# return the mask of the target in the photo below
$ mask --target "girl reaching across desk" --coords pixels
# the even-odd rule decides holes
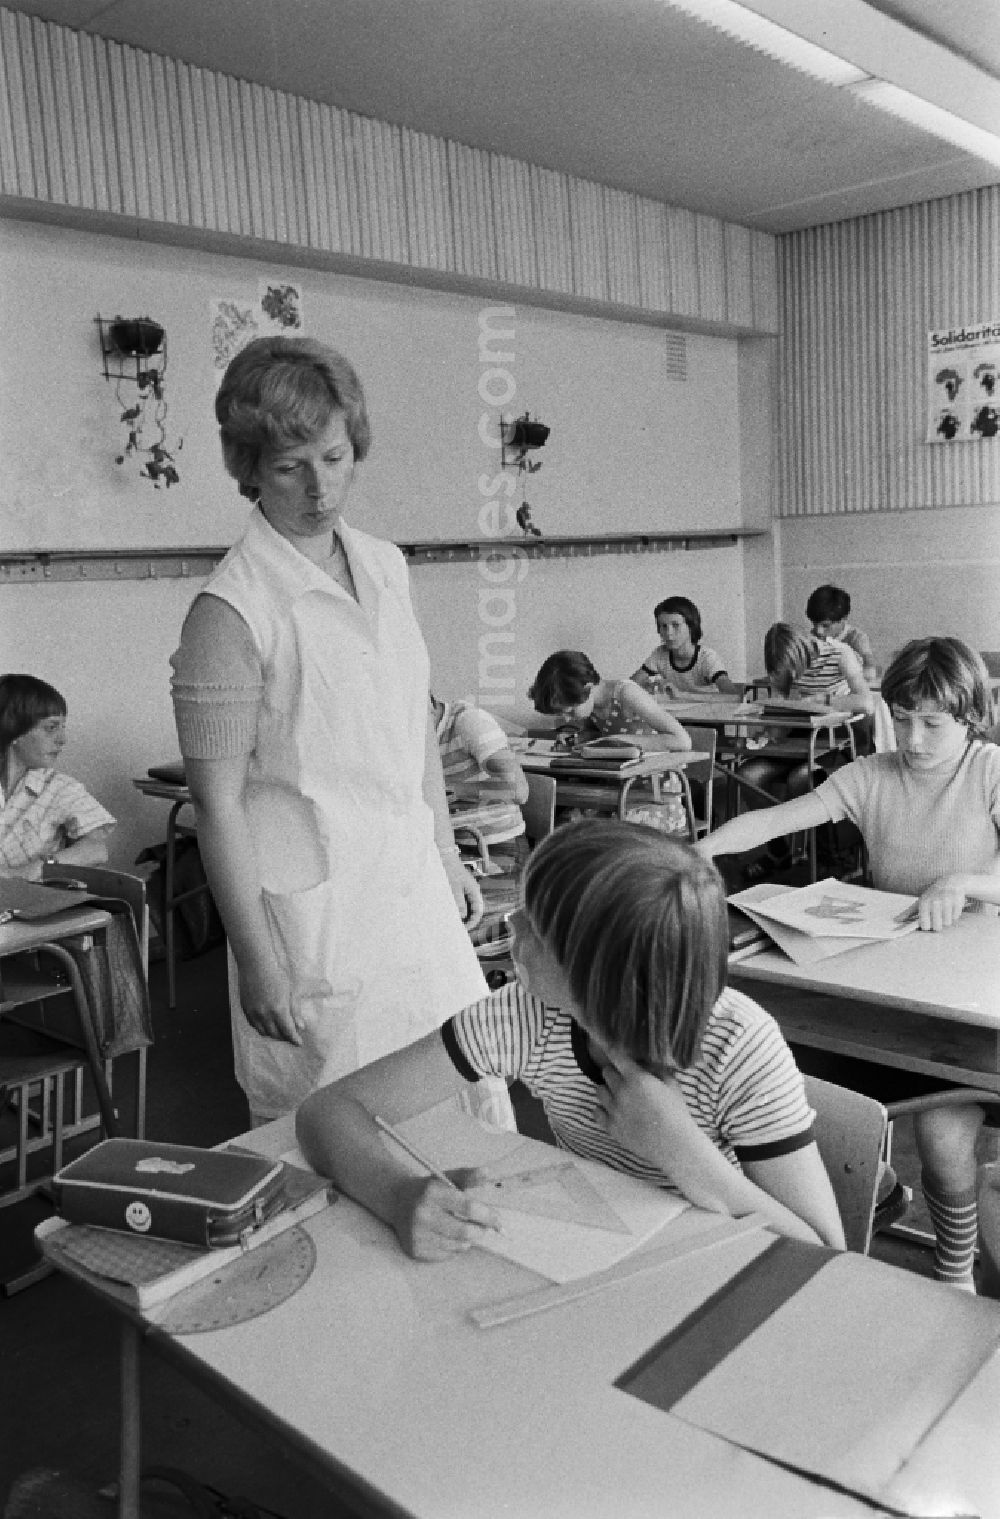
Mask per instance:
[[[680,751],[693,748],[691,738],[679,722],[631,679],[615,680],[602,678],[586,654],[578,651],[562,650],[551,655],[543,662],[528,693],[538,713],[560,717],[591,726],[604,734],[630,733],[641,734],[659,733],[668,736],[668,749]]]
[[[450,1018],[438,1032],[313,1094],[298,1111],[297,1134],[310,1163],[393,1227],[407,1253],[430,1261],[469,1248],[496,1219],[489,1207],[435,1178],[419,1177],[381,1141],[375,1117],[392,1125],[427,1110],[483,1076],[519,1079],[541,1100],[557,1145],[679,1192],[697,1206],[735,1216],[757,1212],[779,1233],[843,1249],[843,1234],[831,1187],[817,1150],[801,1078],[774,1020],[751,1000],[726,988],[727,924],[722,883],[715,869],[686,846],[648,827],[592,819],[556,829],[530,856],[524,880],[524,907],[512,916],[517,981]]]
[[[660,642],[631,678],[644,689],[665,696],[684,699],[723,694],[742,695],[743,687],[730,679],[724,663],[715,651],[702,643],[702,627],[700,613],[696,605],[685,596],[673,596],[662,600],[653,611]]]
[[[867,848],[872,885],[878,889],[917,895],[920,929],[939,932],[954,924],[965,909],[1000,903],[1000,748],[979,738],[989,710],[986,671],[978,654],[956,637],[913,640],[896,656],[884,675],[881,691],[891,713],[898,750],[863,757],[837,770],[816,790],[771,808],[744,814],[705,837],[696,847],[706,856],[741,853],[787,833],[849,818],[859,828]],[[970,1290],[977,1228],[975,1143],[984,1115],[981,1108],[972,1105],[917,1113],[914,1122],[924,1190],[937,1235],[936,1275]],[[802,1069],[887,1101],[948,1087],[947,1082],[804,1049],[796,1052]]]
[[[67,704],[58,690],[34,676],[14,673],[0,677],[0,876],[40,880],[46,863],[97,865],[107,861],[107,840],[116,820],[74,779],[54,769],[66,741]]]

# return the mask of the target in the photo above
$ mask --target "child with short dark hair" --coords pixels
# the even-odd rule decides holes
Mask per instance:
[[[662,733],[670,740],[668,747],[680,751],[692,748],[691,739],[681,724],[632,679],[612,680],[602,678],[589,658],[581,651],[561,650],[551,655],[543,662],[528,693],[538,712],[589,724],[604,734],[631,733]]]
[[[654,617],[660,641],[631,678],[644,689],[683,699],[720,693],[742,695],[743,687],[730,680],[725,664],[714,650],[703,644],[701,616],[697,606],[687,597],[671,596],[658,603],[654,610]]]
[[[832,639],[845,644],[857,655],[861,663],[865,679],[872,683],[877,677],[877,667],[871,642],[867,634],[848,622],[851,606],[851,597],[844,589],[824,583],[810,594],[806,604],[806,615],[816,636],[820,638]]]
[[[46,863],[100,864],[107,860],[107,839],[116,821],[77,781],[53,768],[66,741],[67,704],[60,692],[46,682],[28,674],[12,673],[0,677],[0,876],[40,880]]]
[[[706,857],[745,852],[781,835],[847,819],[858,827],[867,847],[872,884],[879,889],[917,895],[921,930],[946,930],[970,904],[1000,904],[1000,749],[980,738],[989,710],[987,676],[979,655],[956,637],[913,640],[894,658],[883,679],[882,692],[891,712],[897,751],[864,756],[834,772],[819,788],[777,806],[743,814],[705,837],[697,847]],[[937,1235],[936,1275],[970,1291],[977,1226],[975,1141],[985,1115],[972,1105],[918,1113],[914,1120],[924,1190]],[[820,1070],[813,1051],[796,1052],[803,1068],[886,1101],[947,1087],[949,1083],[844,1057],[823,1056]]]
[[[843,1249],[843,1234],[832,1189],[815,1144],[802,1080],[774,1020],[747,997],[726,988],[728,933],[723,887],[717,872],[690,848],[652,829],[597,819],[558,828],[531,854],[524,878],[524,907],[513,915],[513,956],[519,980],[453,1017],[436,1033],[313,1094],[298,1111],[297,1134],[310,1163],[393,1227],[406,1251],[419,1259],[442,1259],[475,1243],[480,1230],[496,1222],[492,1209],[439,1181],[416,1177],[381,1144],[373,1115],[393,1124],[427,1110],[488,1075],[522,1080],[541,1101],[557,1145],[681,1193],[694,1204],[734,1216],[757,1211],[777,1232]]]

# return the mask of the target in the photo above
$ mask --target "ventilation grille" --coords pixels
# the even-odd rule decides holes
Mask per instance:
[[[685,382],[688,376],[687,339],[683,333],[667,333],[665,335],[666,376],[670,381]]]

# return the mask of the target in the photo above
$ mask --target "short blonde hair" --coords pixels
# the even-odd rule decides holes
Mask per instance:
[[[225,467],[247,497],[257,499],[256,478],[260,465],[268,456],[312,439],[324,430],[334,413],[342,412],[356,462],[364,459],[370,447],[371,433],[363,387],[353,367],[345,357],[320,342],[306,338],[269,337],[252,340],[229,362],[214,403]]]
[[[766,672],[781,695],[788,696],[792,685],[811,664],[817,648],[814,640],[799,632],[788,623],[779,622],[772,625],[765,634],[764,655]]]
[[[727,978],[728,924],[723,884],[715,866],[690,847],[653,828],[607,819],[593,819],[562,826],[546,838],[529,858],[524,881],[525,910],[533,927],[566,976],[574,997],[592,1026],[638,1061],[655,1067],[688,1067],[697,1059],[706,1025]]]

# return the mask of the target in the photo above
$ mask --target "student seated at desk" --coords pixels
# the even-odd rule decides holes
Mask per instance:
[[[426,1110],[487,1075],[521,1080],[541,1101],[557,1143],[565,1149],[677,1190],[697,1206],[738,1217],[756,1211],[779,1233],[843,1249],[843,1234],[831,1186],[812,1136],[812,1119],[800,1076],[775,1021],[750,999],[726,988],[728,934],[722,880],[692,849],[654,830],[604,819],[574,823],[546,837],[529,859],[524,879],[524,907],[513,915],[513,956],[519,980],[449,1019],[438,1032],[311,1095],[297,1113],[297,1135],[309,1162],[394,1228],[406,1252],[430,1261],[470,1247],[496,1217],[487,1206],[434,1178],[418,1177],[380,1139],[375,1115],[392,1125]]]
[[[844,819],[854,822],[865,840],[874,888],[917,895],[920,928],[931,932],[948,928],[972,904],[1000,903],[1000,749],[978,738],[988,710],[985,670],[978,654],[956,637],[913,640],[896,656],[883,677],[882,692],[892,714],[897,751],[864,756],[836,771],[818,789],[769,809],[743,814],[705,837],[696,847],[707,857],[744,852],[780,835]],[[941,1108],[914,1115],[915,1136],[922,1167],[922,1184],[937,1236],[935,1271],[939,1278],[971,1290],[977,1227],[975,1142],[985,1114],[980,1107]],[[803,1048],[796,1053],[802,1069],[888,1102],[947,1087],[948,1082]]]
[[[44,864],[100,864],[107,860],[107,840],[116,820],[75,780],[53,768],[66,742],[67,705],[62,695],[51,685],[30,675],[17,673],[0,676],[0,876],[41,880]]]
[[[702,643],[702,627],[700,613],[696,605],[685,596],[672,596],[658,603],[653,612],[660,641],[631,678],[647,691],[681,699],[722,694],[742,695],[743,687],[730,679],[724,663],[715,651]]]
[[[667,747],[679,751],[692,749],[692,741],[682,725],[632,679],[617,680],[603,679],[587,656],[580,651],[562,650],[549,656],[542,664],[528,693],[538,713],[565,718],[596,728],[602,734],[634,733],[639,734],[662,733],[672,740]]]
[[[523,804],[528,798],[528,783],[517,757],[509,747],[506,733],[488,712],[466,701],[444,702],[431,693],[430,699],[446,785],[463,799],[490,802]]]
[[[810,595],[806,604],[806,615],[810,622],[813,634],[820,639],[831,639],[847,645],[860,660],[865,679],[870,683],[875,682],[878,673],[871,642],[867,634],[848,622],[851,606],[851,598],[845,590],[832,585],[825,584],[816,588]]]
[[[799,633],[790,624],[779,622],[769,627],[764,644],[765,666],[774,691],[792,705],[823,711],[833,708],[847,712],[872,712],[873,696],[865,680],[860,662],[854,652],[836,641]],[[804,738],[801,742],[801,758],[795,753],[778,757],[767,755],[766,745],[781,742],[787,746],[787,737],[780,730],[768,736],[762,753],[741,767],[743,779],[779,798],[796,796],[808,790],[811,779],[806,758],[809,749]],[[768,806],[767,802],[748,792],[744,795],[749,808]]]

